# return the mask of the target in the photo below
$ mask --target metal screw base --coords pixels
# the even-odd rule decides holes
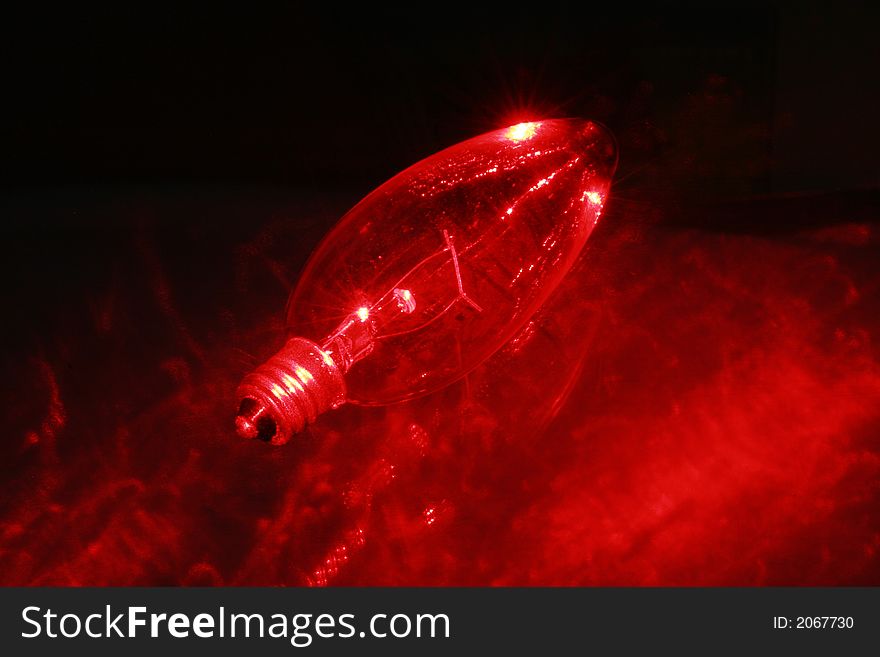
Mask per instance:
[[[280,351],[243,379],[237,390],[237,395],[241,401],[235,423],[237,432],[243,438],[252,439],[256,438],[275,445],[284,444],[325,411],[339,406],[345,402],[346,388],[343,374],[331,355],[312,341],[302,338],[291,338]]]

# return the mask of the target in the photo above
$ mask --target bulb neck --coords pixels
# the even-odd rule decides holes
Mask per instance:
[[[236,391],[240,401],[235,429],[242,438],[261,440],[276,445],[287,443],[293,435],[301,431],[321,413],[344,404],[346,395],[345,371],[328,351],[310,340],[296,337],[289,340],[281,350],[244,378]]]

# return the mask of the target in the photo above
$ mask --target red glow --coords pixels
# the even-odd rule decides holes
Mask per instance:
[[[191,292],[215,301],[196,308],[186,298],[196,240],[177,259],[167,245],[183,238],[176,220],[165,247],[151,248],[144,267],[135,252],[113,252],[105,289],[70,286],[70,315],[47,308],[59,328],[20,356],[5,417],[3,510],[0,514],[0,582],[4,585],[536,585],[880,585],[880,400],[878,227],[872,207],[840,201],[837,226],[811,202],[794,212],[790,200],[746,203],[741,216],[772,224],[773,232],[686,228],[671,214],[622,201],[625,191],[611,196],[584,255],[537,314],[495,355],[458,382],[420,400],[374,408],[341,407],[281,450],[234,438],[228,423],[239,374],[272,351],[284,334],[277,310],[288,291],[281,264],[303,240],[299,222],[269,222],[245,244],[235,232],[210,247],[221,267],[231,262],[240,273],[232,295],[227,278],[206,275]],[[91,298],[104,298],[109,290],[123,290],[107,313],[82,313]],[[811,222],[778,227],[790,214],[804,214]],[[213,220],[228,208],[220,203],[201,214]],[[242,203],[248,217],[265,205]]]

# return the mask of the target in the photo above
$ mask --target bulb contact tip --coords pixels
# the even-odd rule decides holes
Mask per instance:
[[[257,437],[259,433],[256,425],[251,418],[242,415],[238,415],[235,420],[236,430],[239,436],[246,439],[252,439]]]

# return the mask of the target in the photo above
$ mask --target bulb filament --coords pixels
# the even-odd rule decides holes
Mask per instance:
[[[453,236],[445,228],[442,232],[445,248],[422,260],[372,306],[362,305],[348,315],[320,345],[304,338],[291,338],[285,347],[244,379],[237,392],[241,400],[236,425],[239,435],[245,438],[257,438],[275,444],[283,443],[326,410],[337,407],[345,401],[345,375],[354,364],[371,353],[377,340],[391,338],[424,329],[447,313],[461,300],[479,314],[483,309],[464,289],[460,263]],[[387,333],[386,327],[393,326],[402,317],[415,314],[419,302],[410,287],[403,287],[405,281],[442,254],[448,254],[454,275],[456,296],[432,316],[414,327]],[[437,306],[436,302],[425,308],[426,312]]]

